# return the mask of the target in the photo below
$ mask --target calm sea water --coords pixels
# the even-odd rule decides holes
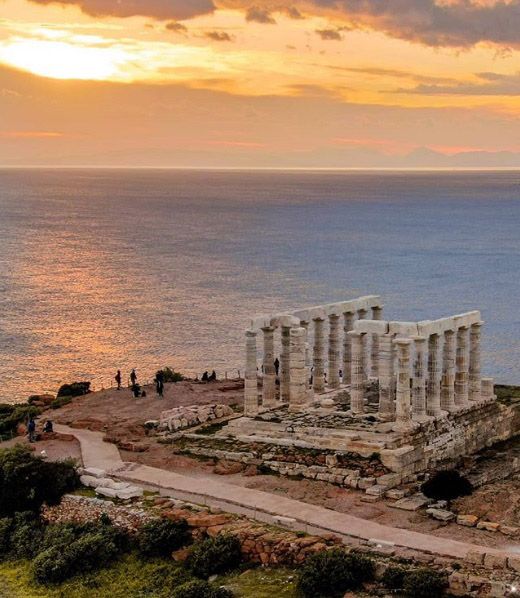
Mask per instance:
[[[110,383],[118,366],[126,373],[135,366],[143,379],[165,364],[189,373],[215,368],[219,373],[241,367],[243,336],[249,315],[340,300],[367,294],[383,294],[387,319],[429,319],[480,308],[485,319],[483,360],[485,373],[505,382],[520,382],[520,172],[398,173],[352,172],[262,172],[83,170],[0,170],[0,400],[23,400],[34,391],[55,391],[62,381],[93,379],[96,386]]]

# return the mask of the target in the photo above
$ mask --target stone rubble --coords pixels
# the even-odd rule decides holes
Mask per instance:
[[[182,406],[161,412],[160,418],[157,424],[158,430],[173,432],[185,429],[233,415],[233,411],[229,406],[220,404],[214,404],[212,405],[204,405]],[[146,422],[149,426],[154,425],[155,422]]]

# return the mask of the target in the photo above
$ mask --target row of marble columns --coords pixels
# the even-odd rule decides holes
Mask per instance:
[[[446,330],[442,335],[416,336],[409,338],[397,338],[389,334],[378,336],[379,415],[383,420],[396,421],[398,426],[406,427],[413,421],[423,421],[429,416],[437,417],[444,412],[453,412],[481,399],[490,397],[493,393],[492,381],[481,378],[480,351],[482,322],[477,322],[468,327],[461,327],[456,330]],[[351,391],[351,409],[354,414],[362,414],[365,410],[364,402],[365,386],[363,375],[365,368],[363,361],[366,354],[364,347],[366,335],[352,330],[349,334],[352,344]]]
[[[280,402],[287,403],[296,410],[302,407],[302,402],[308,403],[314,394],[324,393],[327,388],[332,390],[340,388],[341,383],[351,385],[352,351],[352,341],[349,332],[353,330],[356,319],[366,319],[368,311],[364,309],[346,312],[341,315],[333,314],[326,317],[317,317],[312,319],[313,333],[313,348],[309,344],[309,331],[311,322],[302,321],[299,327],[280,326],[281,342],[279,374],[280,391],[279,396]],[[261,402],[264,409],[274,408],[278,404],[276,387],[274,327],[263,327],[262,331],[263,339],[263,356],[262,363],[263,377]],[[257,331],[247,330],[246,335],[245,408],[246,413],[253,414],[258,412],[259,406],[257,371]],[[367,367],[367,359],[364,359],[363,381],[366,381],[369,375],[377,377],[379,366],[379,338],[373,334],[369,357],[367,353],[368,339],[363,337],[363,350],[370,359],[371,367]],[[379,320],[382,315],[382,306],[372,307],[372,319]],[[312,389],[308,384],[312,367]],[[328,335],[326,335],[326,323],[328,319]],[[326,368],[326,353],[328,358],[328,367]],[[327,385],[325,381],[325,371],[327,371]],[[343,373],[343,378],[340,377],[340,369]]]

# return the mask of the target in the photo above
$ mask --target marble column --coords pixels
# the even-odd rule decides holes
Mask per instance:
[[[393,343],[394,335],[390,334],[385,334],[379,337],[379,415],[382,420],[387,421],[393,421],[395,417],[395,348]]]
[[[413,367],[412,398],[412,418],[416,421],[423,421],[427,419],[426,414],[426,337],[418,336],[413,337],[415,352]]]
[[[339,326],[339,315],[329,315],[329,337],[328,360],[328,386],[332,389],[336,389],[340,387],[340,379],[339,375],[340,363],[340,349]]]
[[[276,405],[276,376],[274,362],[274,327],[267,327],[262,328],[263,336],[263,345],[264,349],[263,360],[263,375],[262,398],[262,405],[264,409],[273,409]]]
[[[490,400],[495,398],[494,389],[494,378],[481,378],[481,398],[484,400]]]
[[[244,415],[249,416],[253,416],[257,415],[259,410],[258,397],[257,359],[257,346],[256,342],[257,336],[257,332],[249,329],[246,333],[246,357],[245,380],[244,405]]]
[[[366,334],[363,334],[361,338],[362,344],[363,345],[362,352],[362,364],[363,380],[366,381],[368,380],[368,369],[367,365],[368,361],[368,338]],[[357,313],[358,320],[362,320],[367,318],[367,310],[363,309],[359,309]]]
[[[290,387],[290,366],[289,362],[290,354],[290,332],[291,328],[286,326],[281,326],[281,342],[280,365],[280,372],[279,376],[280,380],[280,398],[281,402],[285,403],[289,401]]]
[[[410,375],[410,351],[411,339],[401,339],[394,340],[397,350],[397,373],[396,396],[396,421],[395,430],[407,430],[412,427],[411,410]]]
[[[351,339],[352,356],[351,365],[351,386],[350,390],[351,404],[351,411],[353,415],[365,413],[364,404],[365,385],[363,371],[363,336],[365,335],[355,331],[350,331],[348,334]]]
[[[351,353],[352,355],[351,346],[351,338],[348,334],[354,327],[355,314],[352,312],[345,312],[343,315],[343,325],[344,329],[343,348],[343,384],[350,385],[351,383]]]
[[[428,369],[427,392],[427,415],[437,417],[442,414],[440,407],[440,385],[439,352],[439,334],[433,334],[429,336],[428,347]]]
[[[325,389],[324,378],[324,319],[320,318],[314,318],[314,345],[313,368],[313,389],[315,393],[323,393]]]
[[[290,328],[290,388],[289,411],[294,412],[302,411],[305,407],[307,403],[308,372],[305,363],[305,346],[306,332],[303,327]]]
[[[371,339],[371,367],[370,372],[372,378],[379,378],[379,334],[372,334]],[[383,306],[377,306],[372,308],[372,320],[378,321],[382,319]]]
[[[308,375],[307,382],[307,400],[310,404],[312,401],[314,393],[311,385],[310,384],[310,375],[312,364],[312,355],[309,340],[309,322],[305,321],[301,321],[301,326],[305,331],[305,362],[306,370]]]
[[[481,332],[482,322],[471,324],[470,333],[470,344],[469,367],[469,401],[480,401],[481,397]]]
[[[457,330],[456,366],[455,383],[455,405],[459,408],[465,408],[468,404],[468,368],[467,351],[468,331],[468,327],[462,327]]]
[[[455,389],[455,332],[452,330],[446,330],[444,333],[443,360],[443,370],[441,384],[441,409],[448,412],[452,412],[456,410],[454,395]]]

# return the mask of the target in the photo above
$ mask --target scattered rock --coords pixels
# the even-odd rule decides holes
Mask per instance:
[[[456,518],[453,512],[443,509],[430,508],[426,510],[426,513],[435,519],[440,521],[447,522],[451,521]]]
[[[499,529],[500,525],[497,523],[486,521],[482,521],[482,520],[477,523],[477,529],[486,530],[484,531],[497,532]]]
[[[474,515],[458,515],[457,518],[457,524],[469,527],[475,527],[478,521],[478,517]]]

